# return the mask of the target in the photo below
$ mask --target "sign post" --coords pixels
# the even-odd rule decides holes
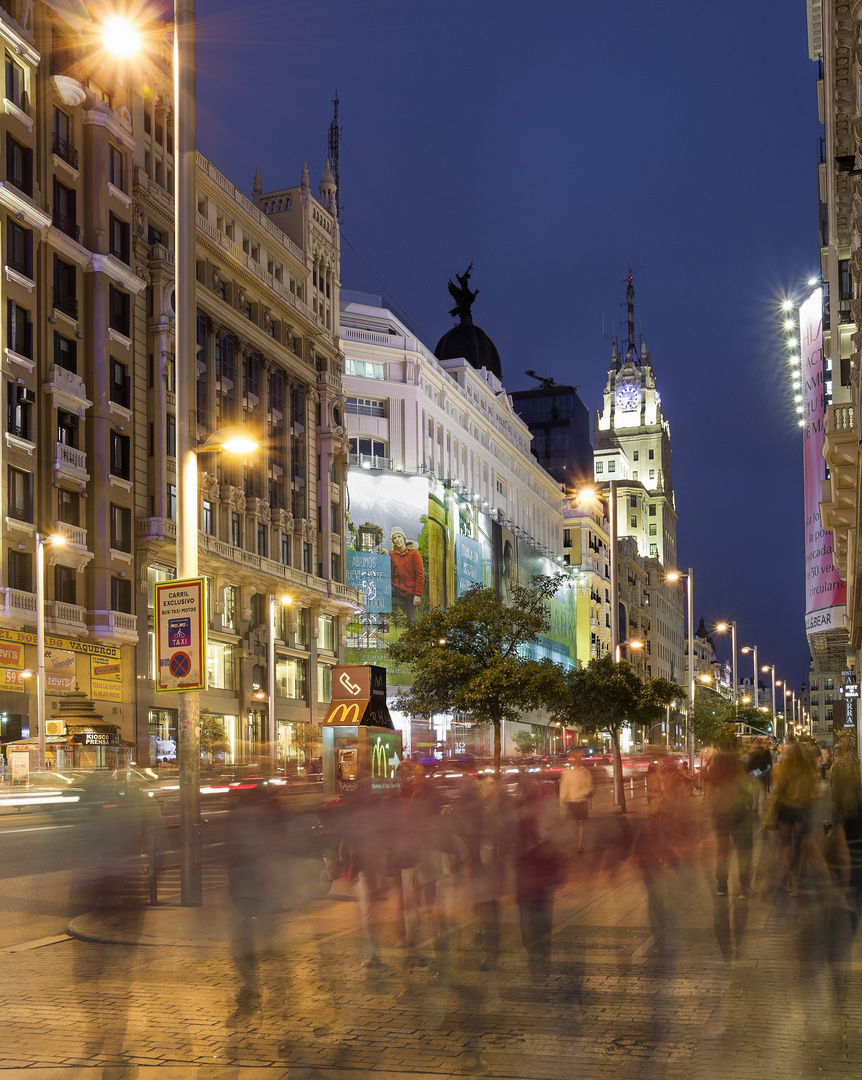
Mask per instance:
[[[156,583],[155,588],[157,674],[156,692],[190,692],[205,689],[206,659],[205,578],[193,578]]]

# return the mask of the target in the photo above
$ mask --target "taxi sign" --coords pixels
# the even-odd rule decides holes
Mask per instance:
[[[155,583],[157,675],[155,689],[159,692],[187,692],[205,689],[206,661],[205,578],[195,578]]]

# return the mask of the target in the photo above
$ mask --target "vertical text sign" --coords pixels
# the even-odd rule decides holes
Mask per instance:
[[[157,691],[197,691],[205,688],[206,662],[205,578],[196,578],[155,583]]]

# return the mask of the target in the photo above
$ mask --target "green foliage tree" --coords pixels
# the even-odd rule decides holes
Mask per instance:
[[[732,703],[718,694],[702,692],[700,695],[696,694],[690,722],[691,731],[696,738],[703,743],[721,743],[735,737],[735,715]]]
[[[208,762],[212,763],[217,756],[224,753],[228,747],[227,735],[223,720],[215,714],[207,712],[200,712],[200,744],[201,750],[207,757]]]
[[[650,726],[665,713],[666,706],[676,698],[686,696],[683,688],[665,679],[649,679],[642,681],[632,666],[626,661],[615,662],[610,655],[593,659],[587,665],[567,672],[564,677],[565,691],[554,711],[555,719],[576,726],[583,734],[594,735],[607,730],[613,746],[614,795],[622,813],[627,811],[623,787],[620,742],[621,732],[635,724]]]
[[[414,715],[429,717],[438,712],[455,711],[469,714],[476,722],[492,724],[494,732],[494,766],[499,773],[501,746],[501,726],[506,720],[517,721],[524,711],[557,701],[562,690],[562,669],[548,659],[536,660],[527,656],[527,647],[550,629],[548,601],[567,579],[561,575],[535,575],[529,585],[514,585],[511,606],[503,602],[491,588],[474,585],[447,609],[435,609],[390,645],[389,657],[395,664],[410,667],[413,683],[402,690],[395,701],[399,708]]]
[[[540,740],[539,736],[525,731],[515,733],[514,740],[516,747],[520,753],[526,756],[534,754],[538,747]]]

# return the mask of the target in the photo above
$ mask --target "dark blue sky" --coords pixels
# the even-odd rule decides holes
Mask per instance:
[[[815,64],[808,60],[804,0],[729,0],[706,6],[683,0],[534,1],[297,0],[289,4],[199,0],[199,148],[247,194],[260,167],[265,191],[295,184],[306,159],[316,188],[324,164],[332,98],[338,90],[342,123],[343,287],[385,294],[431,348],[452,323],[446,281],[473,261],[474,317],[499,347],[507,390],[527,388],[526,368],[576,385],[591,412],[600,406],[610,350],[602,331],[620,334],[627,263],[635,267],[637,327],[651,351],[672,436],[681,566],[696,569],[695,620],[737,619],[741,644],[758,644],[761,659],[795,684],[806,678],[800,445],[775,312],[780,294],[817,272]]]

